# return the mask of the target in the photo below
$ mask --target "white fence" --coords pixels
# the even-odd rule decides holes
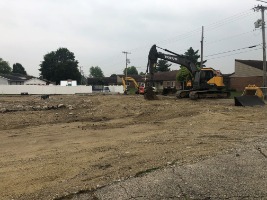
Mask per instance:
[[[92,93],[92,86],[69,86],[41,85],[0,85],[0,94],[13,95],[21,94],[22,93],[26,93],[35,95],[46,94],[77,94],[81,93],[82,94],[87,94]],[[123,86],[119,85],[120,86],[108,86],[111,93],[123,93]]]
[[[92,93],[92,86],[64,86],[46,85],[48,86],[42,85],[0,85],[0,94],[11,94],[9,95],[16,94],[26,93],[31,94],[68,94],[87,93]]]
[[[113,85],[111,86],[112,85],[108,86],[111,93],[119,93],[123,94],[124,92],[123,86],[121,85]]]

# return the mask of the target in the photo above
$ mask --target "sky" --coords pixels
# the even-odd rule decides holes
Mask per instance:
[[[44,55],[63,47],[74,53],[76,59],[83,73],[88,77],[90,67],[97,66],[101,68],[105,76],[113,74],[122,74],[126,66],[126,55],[122,51],[129,52],[127,56],[130,61],[129,66],[135,66],[139,72],[146,72],[147,58],[150,48],[154,44],[182,55],[191,47],[200,53],[202,26],[204,30],[203,55],[207,67],[212,67],[224,73],[230,73],[234,72],[235,59],[252,60],[262,60],[262,36],[261,29],[255,29],[254,22],[261,18],[261,13],[253,11],[253,7],[266,4],[255,0],[151,0],[20,0],[0,0],[0,57],[9,63],[11,67],[15,63],[21,63],[29,75],[39,76],[40,63],[43,61]],[[173,63],[170,69],[175,70],[179,69],[179,65]],[[257,45],[253,49],[249,47]]]

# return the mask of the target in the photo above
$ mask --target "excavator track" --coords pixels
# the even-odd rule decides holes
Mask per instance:
[[[191,91],[189,94],[189,98],[193,100],[207,98],[229,98],[230,96],[230,92],[226,91],[215,91],[209,90],[206,90],[202,91]]]

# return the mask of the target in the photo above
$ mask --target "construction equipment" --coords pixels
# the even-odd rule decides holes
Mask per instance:
[[[131,81],[133,82],[136,89],[136,92],[134,93],[139,94],[144,94],[145,90],[143,85],[141,85],[139,86],[135,79],[131,77],[123,77],[122,78],[121,77],[123,86],[124,90],[124,93],[127,93],[127,88],[126,81]]]
[[[150,79],[149,81],[151,86],[154,86],[154,78],[155,68],[157,63],[157,59],[161,59],[169,61],[174,63],[179,64],[187,68],[192,75],[191,87],[187,90],[180,90],[176,96],[180,98],[186,97],[190,97],[191,99],[206,98],[227,98],[231,95],[229,91],[224,91],[225,86],[223,82],[223,78],[219,70],[215,70],[212,68],[198,68],[193,62],[182,55],[180,55],[169,50],[160,48],[155,45],[153,45],[150,50],[148,58],[147,71],[150,75]],[[159,48],[171,54],[165,54],[157,51],[157,48]],[[149,87],[148,90],[152,90]]]
[[[265,105],[264,100],[264,96],[262,91],[261,88],[255,85],[248,85],[244,90],[242,95],[238,97],[234,97],[235,102],[235,106],[253,106],[257,105],[261,106]]]

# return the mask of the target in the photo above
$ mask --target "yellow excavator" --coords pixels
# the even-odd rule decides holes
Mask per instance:
[[[149,81],[151,86],[146,89],[147,96],[145,94],[145,98],[150,100],[157,99],[153,93],[152,86],[154,86],[154,76],[155,68],[157,63],[157,59],[161,59],[169,61],[175,63],[179,64],[187,68],[192,75],[191,87],[187,90],[180,90],[177,94],[177,98],[190,97],[191,99],[206,98],[227,98],[230,96],[230,92],[224,90],[225,86],[223,82],[223,78],[221,72],[212,68],[199,68],[190,60],[184,56],[178,54],[166,49],[163,49],[155,45],[153,45],[150,50],[148,58],[147,74],[149,70],[150,77]],[[157,48],[159,48],[171,54],[162,53],[157,51]]]
[[[145,91],[144,86],[140,85],[142,86],[139,86],[135,79],[131,77],[122,77],[121,80],[122,78],[123,89],[124,87],[124,91],[125,95],[127,92],[127,88],[126,81],[131,81],[133,82],[136,89],[136,94],[144,94]]]

